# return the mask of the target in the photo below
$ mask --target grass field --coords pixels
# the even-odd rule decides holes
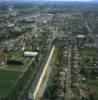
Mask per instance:
[[[81,57],[81,62],[82,66],[89,67],[93,67],[93,61],[92,63],[93,60],[96,56],[94,51],[95,50],[86,48],[80,51],[82,52],[80,53]]]
[[[89,90],[89,92],[93,94],[94,100],[98,100],[98,80],[92,80],[94,81],[90,80],[91,81],[87,80],[82,83],[85,84],[88,86]]]
[[[50,65],[54,64],[57,60],[58,58],[57,57],[59,52],[59,48],[55,48],[55,49],[50,62]]]
[[[32,60],[28,58],[25,58],[23,62],[25,63],[22,65],[9,65],[5,64],[0,66],[0,69],[2,69],[14,71],[25,72],[29,67],[32,63]],[[21,59],[22,59],[22,58],[21,57]]]
[[[91,75],[92,67],[94,67],[93,62],[92,62],[94,58],[97,58],[96,53],[95,55],[94,49],[86,48],[82,50],[81,51],[81,55],[80,53],[82,60],[81,58],[81,62],[82,66],[80,67],[84,67],[86,74],[86,80],[81,82],[83,83],[82,84],[88,85],[86,86],[89,88],[89,92],[92,94],[95,99],[93,100],[98,100],[98,79],[94,80],[91,80]]]
[[[20,61],[24,62],[23,63],[23,65],[9,65],[5,64],[0,66],[0,68],[8,70],[9,70],[13,71],[11,70],[16,71],[25,72],[28,68],[30,64],[31,66],[32,60],[33,59],[26,57],[23,56],[23,52],[17,51],[8,51],[6,54],[7,59],[14,59]]]
[[[21,73],[19,72],[10,71],[0,70],[0,95],[3,96],[7,95],[10,90],[15,83],[19,77]]]
[[[23,62],[25,63],[22,65],[17,65],[19,66],[15,65],[6,65],[6,69],[7,68],[15,70],[18,70],[24,72],[25,72],[27,68],[31,65],[32,61],[31,59],[27,58],[25,58]]]
[[[68,13],[58,13],[57,15],[60,17],[69,17],[69,18],[73,17],[72,14]]]
[[[51,74],[47,83],[47,87],[46,88],[43,96],[41,100],[54,100],[55,97],[57,100],[56,95],[57,97],[56,93],[58,89],[59,86],[59,82],[57,78],[59,74],[60,70],[63,70],[61,69],[65,66],[61,66],[62,60],[61,58],[63,54],[61,53],[63,52],[62,48],[56,48],[53,55],[52,60],[51,58],[50,66],[52,66],[52,70]]]
[[[11,59],[14,60],[12,59],[18,60],[23,62],[23,65],[14,65],[16,64],[8,65],[5,61],[5,64],[1,65],[0,66],[0,96],[6,96],[11,90],[11,88],[12,90],[14,86],[18,79],[19,79],[20,75],[22,75],[24,71],[25,73],[30,66],[31,65],[33,60],[31,58],[25,57],[24,57],[22,52],[18,51],[20,52],[16,51],[9,51],[7,52],[6,53],[6,57],[7,59]],[[23,85],[24,87],[24,84]]]

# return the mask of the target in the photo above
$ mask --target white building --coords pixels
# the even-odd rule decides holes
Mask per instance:
[[[36,57],[38,54],[38,52],[34,52],[26,51],[24,52],[24,56],[31,57]]]
[[[77,38],[85,38],[87,36],[83,35],[77,35]]]

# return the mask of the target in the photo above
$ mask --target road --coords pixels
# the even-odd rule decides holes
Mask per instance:
[[[94,33],[92,29],[90,27],[87,21],[85,21],[85,25],[88,30],[90,38],[91,36],[94,41],[95,48],[96,46],[98,49],[98,38],[96,38],[96,33]]]
[[[51,59],[53,56],[54,51],[55,47],[55,45],[54,45],[49,56],[44,68],[44,69],[40,77],[40,79],[37,86],[39,85],[39,88],[37,92],[37,96],[36,100],[40,100],[40,99],[42,96],[46,87],[47,83],[48,80],[52,69],[50,65],[49,65],[51,61]],[[42,82],[41,80],[42,78]],[[45,73],[44,74],[44,72],[45,72]],[[41,83],[40,84],[40,82],[41,82]]]
[[[46,9],[40,8],[36,8],[36,10],[31,13],[25,14],[20,15],[12,18],[13,20],[17,21],[25,19],[32,19],[32,17],[36,17],[35,18],[39,17],[40,13],[46,12],[48,9],[47,7]]]
[[[51,40],[51,42],[49,46],[48,51],[47,49],[44,53],[44,55],[43,59],[40,60],[37,65],[36,68],[33,73],[31,82],[30,83],[27,89],[22,98],[22,100],[29,100],[28,97],[29,92],[33,92],[32,93],[34,92],[36,87],[35,87],[38,82],[43,70],[45,65],[47,61],[52,48],[54,40]]]
[[[70,89],[71,85],[71,58],[72,54],[71,56],[72,51],[72,47],[70,45],[69,49],[68,60],[68,67],[67,72],[66,85],[66,89],[65,100],[70,100],[71,92],[71,87]]]

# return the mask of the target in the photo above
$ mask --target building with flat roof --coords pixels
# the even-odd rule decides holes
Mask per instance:
[[[24,52],[24,56],[31,57],[36,57],[38,54],[38,52],[26,51]]]

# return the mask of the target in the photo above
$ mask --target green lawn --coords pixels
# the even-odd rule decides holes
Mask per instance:
[[[82,49],[81,52],[81,53],[86,55],[93,56],[95,55],[94,49],[90,48],[84,48],[86,49]]]
[[[89,48],[90,49],[86,48],[80,51],[82,52],[80,52],[81,58],[81,64],[82,66],[91,67],[89,66],[93,67],[93,61],[92,63],[93,60],[96,56],[94,50]]]
[[[96,99],[94,100],[98,100],[98,80],[93,80],[89,81],[87,80],[83,82],[82,83],[87,85],[89,89],[89,92],[94,95],[92,96]]]
[[[25,69],[27,69],[32,62],[32,59],[27,57],[25,57],[23,56],[23,52],[19,51],[9,51],[7,52],[6,53],[7,59],[15,59],[23,62],[23,65],[7,65],[7,64],[0,66],[2,67],[3,66],[10,69],[14,70],[25,71]]]
[[[51,65],[56,63],[58,58],[57,57],[60,49],[59,48],[55,48],[54,52],[52,56],[52,58],[50,64]]]
[[[57,77],[58,71],[58,69],[60,69],[60,67],[58,68],[56,64],[59,64],[60,60],[59,58],[60,54],[60,50],[62,49],[59,48],[55,48],[55,49],[52,56],[51,60],[49,64],[50,67],[52,67],[52,71],[50,77],[49,75],[49,79],[47,83],[47,86],[44,93],[43,98],[42,96],[41,100],[51,100],[54,95],[52,94],[55,94],[56,89],[58,81],[57,81],[55,77]]]
[[[23,56],[23,52],[19,51],[10,51],[6,52],[7,59],[8,58],[10,58],[14,56],[17,57]]]
[[[7,95],[7,94],[15,83],[19,77],[21,73],[19,72],[10,71],[0,70],[0,95],[3,96]]]
[[[89,86],[90,90],[93,95],[95,99],[96,100],[98,100],[98,86],[90,85]]]
[[[20,58],[25,60],[22,62],[25,64],[21,65],[5,65],[7,68],[15,70],[24,71],[26,70],[24,69],[30,68],[28,67],[32,64],[32,60],[29,58]]]
[[[82,59],[81,60],[81,66],[82,64],[81,68],[82,66],[85,70],[85,75],[87,79],[86,81],[82,81],[82,84],[86,84],[88,86],[89,90],[90,93],[93,94],[93,95],[95,99],[93,100],[98,100],[98,80],[91,80],[91,71],[93,70],[91,70],[93,66],[94,66],[92,60],[93,62],[93,58],[97,58],[97,55],[96,57],[93,47],[92,49],[90,48],[84,48],[86,49],[82,49],[80,53]]]

